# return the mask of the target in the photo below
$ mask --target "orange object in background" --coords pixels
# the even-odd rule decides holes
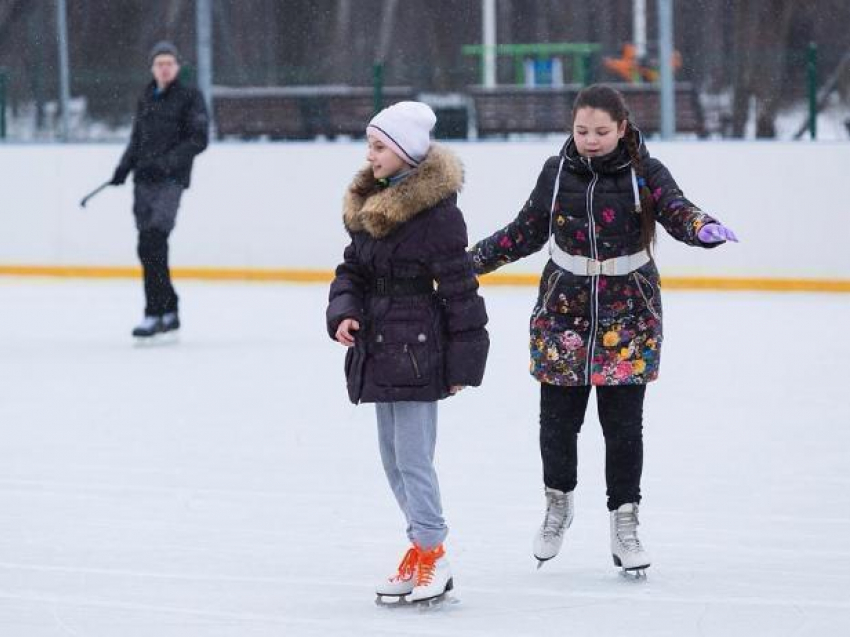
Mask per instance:
[[[636,47],[632,43],[627,43],[623,45],[622,57],[614,58],[607,57],[602,60],[606,68],[627,81],[635,83],[639,83],[643,81],[650,82],[657,82],[659,75],[658,69],[641,65],[640,61],[637,57]],[[674,51],[672,63],[675,72],[682,67],[682,59],[681,55],[678,51]]]

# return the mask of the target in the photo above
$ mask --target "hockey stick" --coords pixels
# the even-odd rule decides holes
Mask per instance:
[[[111,185],[110,181],[104,183],[94,190],[85,196],[80,202],[81,207],[85,208],[89,200],[98,194],[107,187]]]

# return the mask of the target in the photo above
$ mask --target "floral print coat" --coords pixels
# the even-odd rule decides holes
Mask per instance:
[[[541,382],[559,386],[645,384],[658,378],[663,337],[659,274],[653,260],[626,276],[578,276],[561,268],[549,259],[540,279],[538,298],[530,322],[531,374]],[[622,140],[613,152],[601,157],[581,158],[571,136],[558,156],[547,159],[531,195],[513,222],[470,248],[476,273],[485,274],[546,247],[550,236],[566,252],[600,260],[636,253],[641,249],[641,221],[636,209],[630,158]],[[693,246],[714,247],[699,240],[697,234],[702,225],[716,221],[687,200],[666,168],[650,156],[640,141],[641,171],[654,198],[657,221],[676,239]],[[561,169],[558,192],[552,201],[559,165]]]

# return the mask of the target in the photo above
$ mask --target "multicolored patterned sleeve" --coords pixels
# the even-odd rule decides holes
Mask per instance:
[[[477,275],[487,274],[502,266],[537,252],[545,245],[548,239],[552,193],[559,162],[558,157],[551,157],[545,164],[539,176],[535,187],[525,204],[513,221],[487,238],[476,243],[470,250],[474,270]]]
[[[670,235],[677,240],[692,246],[708,248],[717,247],[720,243],[710,244],[704,243],[698,239],[698,232],[704,225],[718,221],[704,212],[697,206],[685,197],[667,168],[658,160],[652,158],[647,161],[647,184],[651,191],[656,207],[656,218]]]

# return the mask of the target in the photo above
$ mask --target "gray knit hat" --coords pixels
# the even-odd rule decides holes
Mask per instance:
[[[176,59],[178,63],[181,61],[178,50],[175,45],[168,41],[160,41],[155,44],[151,50],[149,56],[149,61],[152,63],[155,58],[160,55],[171,55]]]

